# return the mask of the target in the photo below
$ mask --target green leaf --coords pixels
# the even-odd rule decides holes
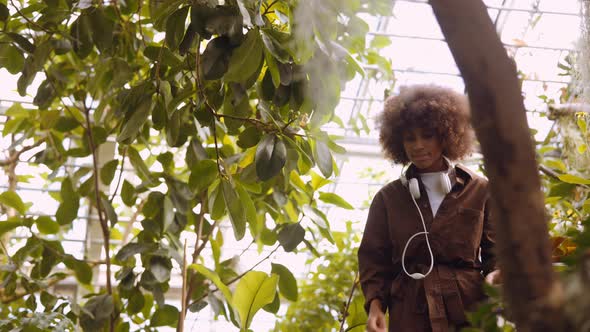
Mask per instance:
[[[270,278],[266,273],[257,271],[250,271],[243,277],[239,281],[235,291],[232,303],[239,315],[241,328],[244,331],[248,329],[256,312],[265,305],[271,303],[275,296],[278,279],[278,275],[272,275]]]
[[[23,221],[19,219],[20,220],[14,220],[8,219],[10,220],[0,221],[0,236],[16,228],[24,225]]]
[[[92,282],[92,268],[84,261],[75,259],[72,255],[67,255],[64,259],[64,263],[68,268],[73,270],[75,274],[77,280],[82,283],[88,285]]]
[[[314,158],[315,158],[319,168],[323,175],[327,178],[331,176],[333,171],[333,162],[331,153],[327,145],[323,141],[315,140]]]
[[[165,196],[163,202],[163,211],[162,209],[163,215],[162,213],[163,224],[162,231],[166,231],[169,226],[173,223],[175,214],[174,213],[174,207],[172,202],[169,196]]]
[[[286,147],[283,141],[274,135],[268,134],[262,140],[257,147],[255,158],[256,168],[256,173],[260,180],[266,181],[278,174],[285,164],[287,155]]]
[[[67,117],[63,116],[58,119],[56,125],[55,123],[54,129],[60,132],[67,132],[72,130],[80,126],[80,124],[75,118],[71,117]]]
[[[97,7],[89,13],[90,24],[92,31],[92,38],[98,50],[102,52],[108,51],[112,48],[113,40],[113,33],[115,25],[113,21],[109,18],[102,7]]]
[[[116,213],[110,201],[104,198],[101,198],[101,204],[103,209],[106,213],[107,218],[110,222],[110,226],[112,227],[116,225],[118,221],[118,218]]]
[[[264,310],[268,312],[276,315],[281,306],[279,293],[277,292],[272,302],[264,306],[263,309]],[[280,283],[280,278],[279,281]]]
[[[323,213],[317,209],[309,205],[305,205],[303,208],[304,214],[312,220],[319,227],[325,229],[329,229],[329,225],[327,219],[327,218],[324,213]]]
[[[128,120],[124,121],[121,127],[121,130],[117,138],[117,142],[121,143],[126,141],[131,140],[135,137],[142,127],[147,120],[150,114],[151,114],[152,104],[151,96],[145,96],[131,115]]]
[[[193,192],[198,193],[208,188],[217,177],[218,175],[218,171],[216,162],[210,159],[205,159],[197,162],[191,169],[191,173],[188,184]]]
[[[160,256],[152,256],[150,260],[149,270],[153,275],[156,280],[160,283],[167,282],[170,278],[170,273],[172,266],[170,259]]]
[[[338,206],[342,208],[351,210],[354,209],[353,206],[348,203],[348,202],[338,195],[334,193],[323,192],[319,192],[319,199],[327,203],[332,204]]]
[[[254,74],[259,67],[263,56],[263,44],[258,29],[251,29],[246,35],[246,37],[242,44],[232,52],[232,55],[229,61],[229,67],[227,72],[224,76],[226,81],[244,82]]]
[[[119,160],[115,159],[104,164],[101,169],[100,174],[100,178],[103,184],[108,185],[111,183],[114,177],[118,165],[118,161]]]
[[[23,54],[19,49],[12,45],[3,45],[0,51],[0,68],[5,67],[10,74],[15,75],[22,71],[24,66],[25,59]]]
[[[144,306],[145,304],[145,299],[143,294],[139,288],[139,287],[134,289],[129,298],[127,308],[126,306],[126,311],[130,314],[134,314],[139,313]]]
[[[27,38],[19,34],[10,32],[6,34],[22,49],[28,53],[32,54],[34,53],[36,48],[35,47]]]
[[[250,194],[248,193],[242,185],[236,183],[236,191],[238,195],[239,200],[243,206],[245,213],[246,220],[252,225],[255,225],[257,220],[257,213],[256,208]]]
[[[52,217],[46,216],[39,216],[35,221],[37,227],[42,234],[54,234],[58,233],[60,229],[60,225],[51,218]]]
[[[229,39],[225,36],[221,36],[213,39],[208,43],[200,59],[201,63],[200,70],[201,68],[204,80],[216,80],[221,78],[227,71],[229,66],[232,50]]]
[[[233,187],[230,182],[226,180],[222,180],[222,188],[226,206],[228,207],[230,219],[234,232],[236,240],[240,240],[245,236],[246,223],[245,212],[242,203],[239,199]]]
[[[10,13],[7,7],[4,3],[0,3],[0,21],[5,21],[10,17]]]
[[[272,263],[272,273],[279,275],[279,289],[281,294],[286,298],[291,301],[297,301],[298,295],[298,291],[297,282],[295,278],[289,269],[283,265],[274,263]]]
[[[129,206],[130,207],[134,205],[137,197],[134,186],[126,180],[124,180],[123,183],[121,193],[121,197],[125,205]]]
[[[27,208],[25,204],[20,197],[20,196],[13,191],[7,191],[0,194],[0,204],[4,205],[8,207],[14,208],[19,214],[24,215],[26,212]]]
[[[167,66],[172,67],[178,67],[182,66],[182,59],[176,55],[166,47],[154,46],[147,46],[143,52],[146,57],[155,62],[159,62]]]
[[[259,142],[261,137],[261,133],[256,127],[252,126],[253,127],[248,127],[241,132],[238,136],[238,138],[237,145],[243,149],[247,149],[254,146]]]
[[[74,51],[80,59],[86,58],[92,51],[93,46],[92,41],[92,32],[91,21],[88,15],[82,13],[72,24],[70,30],[70,34],[72,38]]]
[[[56,213],[56,221],[61,225],[70,224],[73,220],[77,218],[79,206],[79,197],[74,190],[71,180],[68,176],[62,181],[61,192],[61,202]]]
[[[121,248],[117,254],[116,253],[115,259],[122,262],[135,255],[135,254],[139,254],[147,251],[151,251],[157,249],[157,244],[153,243],[140,243],[130,242]]]
[[[298,223],[294,224],[289,224],[281,229],[278,235],[278,241],[283,247],[286,252],[290,252],[294,250],[304,239],[305,235],[305,231],[302,226]]]
[[[567,183],[576,184],[586,184],[586,185],[590,184],[590,179],[587,179],[583,178],[570,174],[561,174],[563,175],[558,175],[558,178],[562,181]]]
[[[183,0],[149,0],[149,10],[152,21],[155,29],[159,31],[163,31],[169,17],[173,12],[177,10],[180,5],[186,1]]]
[[[114,302],[112,296],[107,294],[102,294],[90,298],[83,308],[82,313],[80,316],[80,324],[84,331],[100,331],[103,327],[107,325],[109,319],[114,310]]]
[[[165,305],[157,309],[153,315],[151,319],[151,326],[157,327],[161,326],[165,326],[176,327],[179,316],[179,310],[174,306],[170,305]]]
[[[151,173],[150,172],[142,157],[141,157],[136,149],[128,145],[127,150],[127,154],[129,158],[130,162],[137,173],[136,174],[144,181],[151,183],[152,181]]]
[[[217,273],[208,269],[204,266],[200,264],[190,264],[189,268],[193,269],[204,276],[208,279],[212,281],[215,285],[222,293],[229,304],[233,303],[232,302],[232,295],[228,287],[221,280]]]
[[[178,47],[184,35],[186,18],[190,7],[186,6],[175,11],[168,19],[166,25],[166,35],[165,39],[168,46],[171,50],[176,50]]]

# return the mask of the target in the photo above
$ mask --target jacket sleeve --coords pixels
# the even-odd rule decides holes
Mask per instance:
[[[365,310],[369,312],[371,300],[378,299],[381,301],[381,307],[386,311],[389,297],[390,287],[393,277],[393,268],[391,256],[392,250],[392,246],[389,234],[389,230],[387,214],[382,194],[379,191],[373,200],[369,210],[368,217],[358,254],[360,284],[365,297]]]
[[[484,276],[496,269],[495,237],[495,230],[493,216],[491,213],[490,199],[488,198],[486,201],[484,209],[484,221],[482,237],[480,247],[481,247],[481,251],[482,269]]]

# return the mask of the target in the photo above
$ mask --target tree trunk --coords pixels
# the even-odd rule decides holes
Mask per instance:
[[[481,0],[430,0],[433,10],[465,82],[472,109],[472,123],[481,146],[494,204],[492,212],[495,222],[498,259],[504,282],[503,289],[510,314],[519,331],[564,331],[561,284],[553,273],[547,223],[544,208],[544,198],[541,192],[534,147],[531,138],[514,62],[509,59],[489,17],[485,6]]]

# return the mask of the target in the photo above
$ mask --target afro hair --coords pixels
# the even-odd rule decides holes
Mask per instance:
[[[451,89],[434,85],[415,85],[400,87],[400,93],[385,100],[383,111],[377,119],[379,131],[379,140],[386,157],[396,163],[406,164],[411,162],[405,152],[402,139],[405,131],[419,128],[435,132],[441,140],[443,147],[443,155],[452,160],[457,160],[461,159],[470,153],[474,140],[473,130],[470,124],[470,113],[468,100],[465,96],[456,92]]]

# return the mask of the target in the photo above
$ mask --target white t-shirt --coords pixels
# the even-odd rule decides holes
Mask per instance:
[[[425,187],[429,200],[433,216],[435,216],[438,209],[440,205],[446,194],[444,190],[440,179],[445,172],[433,172],[431,173],[420,173],[421,180]]]

